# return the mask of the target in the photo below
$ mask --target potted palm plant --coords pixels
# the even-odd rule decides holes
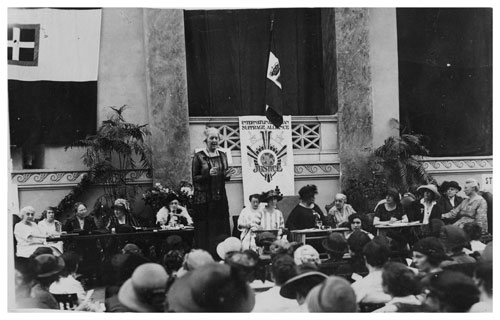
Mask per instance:
[[[407,192],[415,189],[420,185],[435,182],[433,178],[425,169],[420,161],[423,157],[428,155],[429,151],[424,144],[424,136],[417,134],[403,134],[399,136],[392,136],[385,140],[384,144],[375,150],[374,153],[383,169],[383,172],[387,181],[388,187],[393,187],[401,192]]]
[[[64,148],[84,147],[85,151],[82,157],[83,162],[89,169],[88,173],[77,187],[61,202],[63,207],[70,205],[78,195],[84,191],[85,187],[92,185],[100,185],[103,189],[102,195],[97,198],[94,207],[94,215],[98,218],[104,214],[110,212],[113,201],[118,198],[123,198],[133,200],[138,191],[137,186],[129,183],[134,179],[127,177],[127,173],[131,170],[151,168],[151,149],[146,140],[147,136],[151,134],[146,124],[142,125],[135,124],[125,121],[123,114],[128,106],[124,105],[120,108],[110,107],[114,112],[101,124],[95,135],[89,135],[85,139],[76,141]]]

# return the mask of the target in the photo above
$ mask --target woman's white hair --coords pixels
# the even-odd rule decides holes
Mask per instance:
[[[220,134],[218,129],[213,127],[206,127],[206,129],[204,130],[205,140],[204,138],[205,143],[207,139],[210,135],[216,134],[219,138],[220,140]]]
[[[475,188],[476,193],[478,190],[479,192],[479,182],[478,184],[477,180],[470,178],[465,181],[465,184]]]
[[[34,208],[35,207],[29,206],[25,206],[27,207],[24,207],[20,210],[19,215],[22,219],[23,218],[27,215],[26,214],[30,212],[30,213],[34,213],[36,212]]]

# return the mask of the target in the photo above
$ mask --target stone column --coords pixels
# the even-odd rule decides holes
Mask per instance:
[[[149,123],[152,134],[151,142],[153,154],[153,181],[175,185],[184,180],[191,181],[191,155],[189,135],[189,117],[188,110],[186,60],[183,10],[175,9],[144,9],[144,31],[145,37],[147,81]]]
[[[341,8],[336,8],[335,13],[335,27],[337,62],[338,114],[339,148],[339,155],[341,166],[341,182],[344,187],[347,178],[355,175],[357,170],[362,170],[366,168],[366,160],[376,147],[382,144],[386,137],[400,132],[394,129],[392,118],[398,120],[399,116],[397,65],[397,41],[395,9]]]

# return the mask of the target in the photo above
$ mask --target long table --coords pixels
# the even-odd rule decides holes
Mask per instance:
[[[380,235],[385,236],[388,230],[395,229],[399,229],[410,228],[419,227],[423,225],[424,224],[417,221],[415,222],[407,222],[409,223],[398,222],[386,225],[376,225],[375,227],[377,230],[377,235]]]
[[[182,229],[156,229],[136,230],[135,232],[121,233],[112,233],[108,232],[102,233],[84,234],[72,233],[64,234],[58,237],[47,238],[47,242],[70,241],[81,240],[115,238],[124,238],[147,237],[167,237],[171,235],[179,235],[184,239],[188,239],[193,237],[194,232],[194,228],[184,228]]]
[[[350,229],[346,228],[334,228],[320,229],[312,228],[310,229],[292,230],[290,232],[292,236],[292,241],[300,242],[306,244],[308,240],[323,239],[327,238],[330,233],[335,232],[341,233],[345,236],[349,233]]]

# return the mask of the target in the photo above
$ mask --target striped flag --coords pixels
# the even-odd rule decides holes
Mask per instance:
[[[266,90],[265,101],[266,105],[265,114],[268,120],[278,129],[283,124],[282,87],[280,79],[280,64],[276,51],[273,36],[273,26],[274,20],[271,23],[271,34],[269,56],[266,77]]]
[[[42,8],[38,9],[8,8],[8,38],[7,45],[8,67],[8,93],[10,134],[11,144],[21,147],[37,145],[41,143],[59,145],[63,145],[91,134],[95,133],[97,122],[97,82],[101,24],[101,9],[56,9]]]

